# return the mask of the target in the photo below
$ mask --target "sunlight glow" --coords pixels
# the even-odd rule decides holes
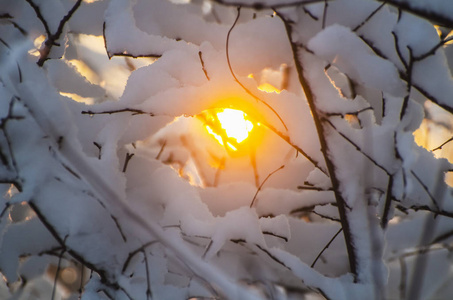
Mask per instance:
[[[36,38],[33,43],[35,48],[28,51],[29,54],[36,57],[39,57],[40,55],[39,49],[40,49],[46,38],[44,35],[41,35]]]
[[[260,90],[268,93],[272,93],[274,92],[278,94],[282,91],[280,90],[271,84],[269,83],[263,83],[258,86],[259,91]]]
[[[245,113],[241,111],[232,109],[226,109],[222,112],[217,113],[217,117],[219,120],[223,129],[225,130],[228,137],[235,138],[238,143],[242,142],[244,140],[248,137],[249,132],[253,129],[253,125],[250,121],[245,119]]]
[[[232,109],[226,108],[228,109],[221,109],[205,113],[205,127],[208,133],[212,135],[219,143],[221,145],[233,151],[237,151],[238,150],[237,146],[248,138],[250,133],[255,125],[251,121],[247,119],[247,115],[243,112],[239,110]]]

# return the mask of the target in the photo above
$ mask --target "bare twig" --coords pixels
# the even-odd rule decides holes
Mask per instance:
[[[99,152],[98,153],[98,159],[101,159],[102,150],[102,146],[98,143],[97,142],[93,142],[93,144],[97,147]]]
[[[325,118],[322,118],[322,120],[329,124],[337,133],[353,146],[355,147],[357,151],[358,151],[363,155],[375,165],[382,170],[388,175],[390,176],[391,174],[387,169],[375,161],[371,156],[367,154],[362,150],[360,146],[359,146],[353,141],[343,133],[339,131],[333,123],[329,120]]]
[[[151,241],[150,241],[141,245],[142,246],[129,253],[127,258],[123,264],[123,267],[121,273],[124,274],[130,262],[135,255],[143,251],[148,247],[158,242],[155,240]]]
[[[142,252],[144,256],[145,270],[146,270],[147,286],[146,293],[147,299],[152,299],[152,294],[150,286],[151,286],[150,279],[149,265],[148,264],[147,254],[144,248],[142,251]]]
[[[40,53],[40,57],[37,63],[39,66],[43,66],[44,62],[47,60],[51,50],[53,46],[60,46],[56,41],[58,40],[63,32],[63,29],[65,25],[69,20],[82,3],[82,0],[77,0],[73,6],[68,12],[60,21],[59,25],[55,33],[53,35],[51,32],[47,22],[44,18],[41,12],[39,7],[31,0],[26,0],[35,11],[36,15],[43,25],[47,34],[47,38],[43,46],[39,51]]]
[[[127,51],[111,53],[108,49],[107,44],[106,33],[105,35],[106,28],[106,24],[107,23],[103,22],[103,33],[104,45],[108,58],[110,59],[115,56],[119,56],[135,58],[159,58],[163,55],[159,54],[142,54],[136,55],[125,52]]]
[[[154,116],[154,114],[150,112],[147,112],[137,109],[124,108],[124,109],[111,110],[99,112],[95,112],[90,110],[88,111],[83,111],[80,113],[85,114],[91,115],[102,114],[112,114],[126,112],[131,112],[133,116],[134,115],[139,115],[143,114],[151,116]]]
[[[122,171],[124,173],[126,172],[128,164],[129,164],[129,162],[131,159],[135,154],[133,153],[126,153],[126,156]]]
[[[325,246],[319,253],[311,265],[311,268],[313,268],[318,260],[324,252],[330,245],[341,232],[342,230],[342,228],[340,228],[337,232],[329,241]]]
[[[45,30],[48,37],[52,35],[52,34],[46,20],[44,18],[40,10],[39,6],[38,6],[31,0],[24,0],[31,6],[35,12],[36,15],[44,27]]]
[[[325,28],[327,16],[328,2],[327,0],[324,0],[323,16],[322,19],[322,29],[324,29]]]
[[[444,147],[445,145],[453,140],[453,135],[452,137],[443,143],[439,146],[431,150],[432,151],[436,151],[442,149],[443,145]]]
[[[301,148],[295,144],[291,141],[289,136],[279,131],[271,125],[263,121],[259,121],[261,123],[273,132],[287,143],[299,153],[301,154],[317,168],[322,172],[327,175],[327,171],[320,165],[320,163],[313,158]]]
[[[435,54],[438,49],[443,46],[449,42],[453,40],[453,36],[451,36],[442,40],[428,51],[427,52],[423,54],[413,58],[414,61],[420,61],[430,56]]]
[[[427,211],[433,214],[447,217],[452,218],[453,218],[453,212],[448,211],[444,210],[434,210],[428,206],[424,205],[413,205],[409,207],[405,207],[401,205],[398,205],[395,207],[403,212],[406,212],[410,209],[416,211]]]
[[[436,209],[436,211],[438,211],[440,210],[436,200],[434,196],[431,193],[426,185],[420,178],[412,169],[411,172],[411,173],[416,179],[426,192],[428,195],[433,204]]]
[[[200,50],[198,53],[202,67],[202,69],[208,81],[210,80],[209,75],[208,77],[207,71],[205,67],[204,62],[202,57],[202,53]]]
[[[162,145],[158,153],[155,158],[156,160],[160,160],[159,159],[163,152],[166,146],[167,141],[165,140],[162,144]]]
[[[384,2],[369,14],[367,18],[353,29],[351,30],[355,32],[357,31],[363,26],[383,7],[386,3],[385,0]]]
[[[402,120],[406,112],[409,101],[411,89],[412,87],[412,75],[413,65],[414,63],[412,50],[408,45],[407,48],[409,52],[409,61],[407,65],[406,73],[407,83],[407,93],[403,100],[403,103],[400,115],[400,120]]]
[[[274,174],[280,170],[284,168],[284,165],[281,166],[267,175],[267,176],[260,185],[257,190],[254,196],[250,205],[250,207],[254,207],[253,206],[257,198],[258,193],[259,193],[263,186],[270,177]]]
[[[270,109],[278,118],[283,125],[286,131],[288,130],[288,129],[285,123],[281,117],[274,108],[264,101],[255,95],[240,82],[236,76],[232,68],[229,56],[229,45],[230,35],[234,27],[235,27],[240,16],[240,11],[241,7],[239,6],[238,5],[237,12],[237,16],[232,26],[229,30],[227,34],[226,43],[226,57],[230,72],[232,75],[234,79],[244,90],[248,94],[252,97],[259,102],[260,102]]]
[[[381,220],[381,226],[384,230],[385,229],[388,223],[388,218],[391,206],[392,198],[393,194],[392,191],[393,187],[394,179],[393,175],[390,175],[388,181],[386,197],[385,201],[383,214]]]

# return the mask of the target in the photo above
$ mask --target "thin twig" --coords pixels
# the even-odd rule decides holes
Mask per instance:
[[[408,106],[412,84],[412,71],[414,62],[413,57],[413,53],[411,47],[407,46],[409,53],[409,60],[406,71],[407,85],[407,93],[403,100],[403,103],[400,115],[400,120],[402,120],[406,112]]]
[[[326,0],[324,0],[323,16],[322,19],[322,29],[325,29],[326,22],[326,18],[328,5],[328,1]]]
[[[60,21],[59,25],[55,33],[53,35],[51,32],[47,22],[44,18],[41,12],[39,7],[31,0],[26,0],[35,11],[36,15],[43,25],[47,34],[47,38],[43,46],[39,51],[40,53],[40,57],[37,63],[41,68],[47,59],[53,46],[60,46],[56,41],[58,40],[63,32],[63,29],[65,25],[69,20],[82,3],[82,0],[77,0],[73,6],[68,12]]]
[[[286,166],[284,165],[281,166],[267,175],[267,176],[264,180],[260,185],[257,190],[250,205],[250,208],[253,207],[254,204],[257,198],[258,193],[259,193],[263,186],[266,182],[273,174],[282,169]]]
[[[142,244],[138,249],[137,249],[129,253],[129,254],[123,265],[121,273],[124,274],[131,260],[134,256],[140,252],[144,251],[146,248],[158,242],[155,240]]]
[[[238,6],[237,11],[237,16],[232,26],[229,30],[227,34],[226,43],[226,57],[229,69],[234,79],[244,90],[248,94],[252,97],[259,102],[260,102],[270,109],[278,118],[283,125],[286,131],[288,131],[288,129],[284,121],[273,107],[258,97],[256,96],[239,81],[234,72],[232,68],[229,56],[229,45],[230,35],[233,29],[236,25],[240,15],[241,6]]]
[[[147,299],[152,299],[152,292],[150,286],[151,286],[150,279],[149,265],[148,264],[147,254],[144,248],[142,251],[142,252],[144,256],[144,260],[146,273],[147,283],[147,288],[146,293]]]
[[[131,112],[133,116],[134,115],[138,115],[145,114],[145,115],[154,116],[154,114],[150,112],[147,112],[137,109],[124,108],[124,109],[111,110],[99,112],[95,112],[90,110],[88,111],[83,111],[80,113],[85,114],[91,115],[104,114],[112,114],[126,112]]]
[[[440,210],[435,198],[434,197],[431,193],[426,185],[420,178],[412,169],[411,172],[411,173],[416,179],[426,192],[431,200],[433,204],[437,211],[439,211]]]
[[[44,18],[40,10],[39,6],[38,6],[31,0],[24,0],[31,6],[35,12],[36,15],[44,27],[44,28],[46,32],[47,36],[51,36],[52,34],[46,20]]]
[[[439,146],[431,150],[432,151],[436,151],[442,149],[443,145],[444,147],[445,145],[453,140],[453,135],[452,137],[443,143]]]
[[[393,195],[392,191],[393,189],[394,178],[393,175],[390,175],[388,181],[386,197],[384,207],[383,215],[381,219],[381,226],[384,230],[387,226],[388,222],[388,218],[391,206],[392,199]]]
[[[124,173],[126,172],[128,164],[129,164],[129,162],[131,159],[135,154],[133,153],[126,153],[126,156],[122,171]]]
[[[391,176],[391,173],[384,167],[376,162],[371,156],[367,154],[362,150],[360,146],[359,146],[353,141],[343,133],[336,128],[336,127],[330,120],[323,118],[322,120],[329,124],[337,133],[353,146],[355,147],[357,151],[358,151],[363,155],[375,165],[382,170],[388,175]]]
[[[207,70],[206,70],[204,62],[202,57],[202,53],[200,50],[198,53],[202,67],[202,69],[208,81],[210,81],[210,79],[207,73]]]
[[[311,268],[313,268],[318,260],[324,252],[331,244],[335,239],[341,232],[344,229],[340,228],[337,232],[329,241],[325,246],[319,253],[311,265]]]
[[[162,145],[158,153],[155,158],[157,160],[159,160],[160,156],[161,156],[166,146],[167,140],[165,140],[162,144]]]
[[[361,23],[355,27],[352,31],[356,32],[357,31],[363,26],[383,7],[386,3],[385,0],[383,3],[370,13],[366,19]]]

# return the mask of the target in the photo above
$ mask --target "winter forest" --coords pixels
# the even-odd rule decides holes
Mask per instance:
[[[281,299],[334,300],[373,299],[453,299],[453,164],[453,66],[453,0],[0,0],[0,299],[193,299]]]

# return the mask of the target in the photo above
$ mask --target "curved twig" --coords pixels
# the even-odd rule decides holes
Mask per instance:
[[[255,95],[240,82],[236,76],[232,68],[229,56],[229,45],[230,35],[234,27],[235,27],[240,16],[240,12],[241,6],[238,6],[237,11],[237,16],[232,26],[229,30],[227,34],[226,43],[226,57],[229,69],[234,79],[244,90],[244,91],[256,100],[260,102],[270,109],[278,118],[283,125],[286,131],[288,131],[288,129],[285,123],[281,117],[273,107]]]
[[[275,170],[268,174],[268,176],[266,177],[258,188],[256,192],[250,205],[250,208],[253,207],[254,204],[257,198],[257,196],[260,191],[265,183],[273,174],[282,169],[286,166],[284,165],[281,166]]]

